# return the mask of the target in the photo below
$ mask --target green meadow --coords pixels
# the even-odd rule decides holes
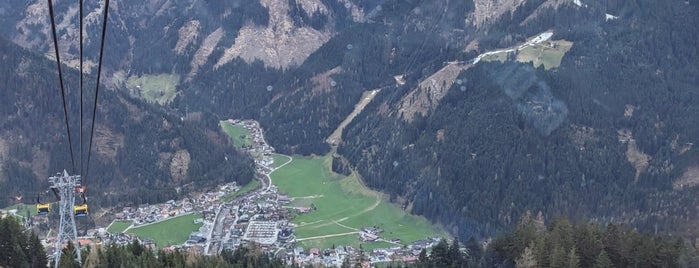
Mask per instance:
[[[362,243],[357,232],[360,228],[375,226],[384,231],[379,235],[387,239],[400,238],[402,243],[408,243],[424,238],[437,236],[444,237],[448,236],[444,230],[432,224],[424,218],[408,214],[397,206],[387,201],[380,193],[373,191],[362,185],[355,175],[344,176],[331,172],[329,167],[332,160],[331,156],[317,157],[309,157],[295,156],[292,162],[272,173],[273,182],[281,191],[296,199],[292,204],[311,206],[317,208],[308,213],[297,215],[292,222],[296,224],[295,233],[300,245],[307,248],[311,247],[328,248],[334,245],[345,245],[360,246],[368,248],[384,247],[394,245],[386,242]]]
[[[31,216],[37,213],[36,206],[37,205],[31,205],[19,203],[5,208],[2,210],[8,211],[12,210],[16,210],[15,214],[22,217],[26,217],[27,215]]]
[[[555,41],[547,41],[540,44],[531,45],[517,51],[516,61],[524,63],[531,62],[535,68],[543,65],[545,69],[557,68],[560,64],[564,55],[570,50],[573,45],[573,42],[562,40],[557,40]],[[483,61],[497,61],[504,62],[508,60],[507,56],[509,52],[499,52],[501,53],[492,54],[482,58]]]
[[[253,142],[252,138],[250,134],[250,131],[242,126],[238,125],[233,125],[225,120],[224,121],[220,121],[220,125],[225,133],[230,137],[234,144],[235,148],[240,148],[246,145],[251,145]]]
[[[126,232],[134,234],[142,238],[150,238],[154,240],[158,248],[162,248],[171,245],[184,243],[188,238],[191,232],[198,230],[203,224],[195,224],[193,220],[202,216],[198,214],[188,214],[186,215],[178,216],[167,220],[152,224],[130,229]]]
[[[180,75],[172,74],[159,74],[157,75],[144,75],[140,77],[136,76],[130,76],[126,82],[128,88],[137,92],[140,96],[142,98],[149,102],[162,105],[170,103],[176,96],[177,92],[176,88],[179,83]]]
[[[560,64],[564,55],[571,49],[573,43],[565,40],[558,40],[556,41],[544,42],[544,43],[532,46],[529,46],[519,51],[517,57],[517,61],[522,62],[532,62],[535,68],[543,65],[545,69],[557,68]],[[549,42],[552,46],[548,46]]]
[[[276,154],[272,154],[273,162],[274,163],[270,166],[273,168],[277,168],[291,160],[291,157],[284,155],[274,153]]]
[[[113,221],[111,225],[107,228],[107,232],[114,234],[115,233],[123,233],[132,223],[132,221]]]

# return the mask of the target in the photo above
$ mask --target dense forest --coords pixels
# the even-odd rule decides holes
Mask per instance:
[[[466,14],[473,9],[471,1],[393,1],[383,1],[380,11],[375,14],[368,23],[353,25],[341,32],[309,57],[302,65],[286,74],[274,87],[291,87],[291,92],[275,97],[262,111],[260,117],[262,125],[267,129],[270,142],[281,152],[289,154],[324,154],[331,150],[325,140],[353,109],[363,92],[394,84],[393,75],[404,73],[409,84],[416,82],[421,76],[437,69],[437,65],[458,54],[457,49],[464,41],[455,37],[465,27],[456,16],[448,16],[442,13],[445,4],[449,13]],[[410,11],[420,9],[419,13]]]
[[[81,147],[78,91],[76,85],[78,80],[77,73],[71,70],[64,72],[67,90],[67,103],[75,166],[72,162],[55,62],[50,61],[24,50],[0,37],[0,58],[4,75],[0,77],[0,92],[3,96],[0,101],[0,170],[3,178],[0,182],[0,195],[7,197],[0,200],[0,207],[6,207],[16,195],[25,195],[25,202],[33,202],[38,194],[48,190],[48,176],[66,169],[70,174],[83,173],[83,181],[88,188],[88,195],[101,195],[98,199],[91,200],[91,206],[110,206],[122,203],[143,203],[164,201],[177,196],[176,188],[189,183],[193,188],[182,188],[185,192],[211,186],[224,181],[235,181],[243,185],[254,178],[252,158],[235,150],[229,140],[219,129],[217,117],[211,114],[199,113],[185,117],[162,108],[133,99],[119,91],[102,88],[99,97],[90,168],[80,166],[80,161],[86,162],[91,122],[87,112],[92,110],[93,104],[86,101],[94,98],[94,77],[87,76],[84,110],[83,137]]]
[[[44,248],[36,233],[30,232],[22,227],[17,219],[12,217],[5,217],[0,213],[0,267],[29,267],[34,268],[43,267],[47,267],[47,260]]]
[[[559,68],[548,71],[519,63],[480,63],[461,73],[452,87],[434,111],[408,122],[397,112],[401,99],[410,88],[387,86],[346,129],[338,152],[349,159],[370,186],[383,190],[415,212],[442,223],[460,238],[486,237],[513,225],[517,217],[527,210],[541,211],[548,216],[590,217],[601,222],[632,223],[645,229],[687,230],[697,218],[695,188],[678,181],[697,165],[699,153],[691,147],[699,135],[697,125],[699,54],[697,50],[699,27],[697,4],[680,1],[609,1],[614,3],[607,6],[591,3],[586,9],[572,5],[541,11],[539,19],[517,24],[529,13],[514,12],[505,25],[518,24],[512,31],[531,34],[549,28],[555,29],[554,39],[563,39],[575,42]],[[488,36],[505,36],[510,32],[491,27]],[[619,14],[619,19],[605,21],[605,13]]]
[[[656,267],[696,267],[699,263],[699,257],[692,243],[676,236],[662,235],[653,235],[642,233],[624,226],[610,224],[603,228],[593,224],[574,224],[563,218],[556,219],[550,226],[546,227],[540,219],[533,217],[529,214],[525,214],[515,229],[493,241],[484,255],[485,267],[505,266],[514,267]]]
[[[564,218],[555,219],[550,226],[545,226],[541,216],[533,217],[527,212],[513,231],[502,234],[484,247],[478,241],[471,239],[461,245],[457,239],[449,243],[445,239],[431,249],[430,254],[421,253],[417,263],[407,266],[412,267],[514,267],[520,268],[551,267],[578,268],[583,267],[605,268],[618,267],[696,267],[699,263],[697,251],[690,242],[674,236],[644,234],[624,226],[610,224],[605,227],[587,223],[572,223]],[[399,263],[391,267],[402,267]]]

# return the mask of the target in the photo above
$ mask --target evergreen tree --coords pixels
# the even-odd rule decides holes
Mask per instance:
[[[592,224],[581,224],[574,228],[574,237],[576,249],[576,252],[580,258],[580,267],[591,267],[594,263],[595,259],[603,248],[603,244],[601,242],[601,232],[599,228]]]
[[[575,247],[572,247],[567,256],[567,259],[566,268],[578,268],[580,267],[580,263],[579,256],[577,255]]]
[[[103,255],[101,250],[100,247],[88,247],[85,251],[87,252],[87,256],[85,258],[83,262],[84,267],[89,268],[97,268],[101,261],[101,258]],[[150,266],[153,267],[157,267],[155,266]]]
[[[450,265],[453,267],[465,267],[466,265],[465,259],[460,250],[460,245],[459,240],[455,238],[452,243],[453,244],[449,247],[448,258],[450,259],[451,263]]]
[[[80,265],[76,259],[74,254],[75,248],[72,242],[69,241],[66,247],[62,250],[61,255],[62,253],[60,260],[59,267],[64,268],[80,268]]]
[[[470,258],[475,259],[480,259],[483,253],[483,250],[480,243],[473,237],[472,237],[466,242],[465,246],[467,251]]]
[[[681,250],[679,254],[678,261],[678,266],[682,268],[699,267],[699,257],[696,249],[689,241],[685,241],[684,246]]]
[[[452,261],[449,254],[449,246],[446,239],[442,239],[438,244],[433,247],[430,257],[430,262],[433,267],[448,267],[451,265]]]
[[[22,228],[14,217],[6,217],[1,219],[0,220],[0,266],[15,267],[24,267],[28,266],[28,263],[22,247],[26,242],[21,233],[22,232]]]
[[[428,267],[430,261],[428,255],[427,257],[427,253],[426,249],[423,248],[420,252],[418,256],[418,265],[421,267]]]
[[[566,253],[564,248],[560,245],[555,244],[557,245],[554,245],[549,258],[550,263],[550,267],[559,268],[559,267],[563,267],[566,262]]]
[[[614,267],[610,260],[608,255],[607,255],[606,251],[602,250],[595,260],[594,266],[592,267],[597,268],[612,268]]]
[[[44,248],[39,239],[37,235],[33,231],[29,238],[29,243],[27,249],[26,256],[30,256],[29,261],[29,267],[36,268],[41,268],[46,267],[48,262],[46,254]]]
[[[138,239],[134,239],[130,245],[128,247],[131,251],[131,253],[135,256],[139,256],[143,253],[144,249],[141,245]]]
[[[532,249],[528,246],[524,250],[521,256],[517,259],[515,263],[517,268],[533,268],[537,267],[537,261]]]

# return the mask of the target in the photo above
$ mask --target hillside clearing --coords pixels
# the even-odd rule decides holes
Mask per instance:
[[[376,89],[364,92],[361,97],[360,101],[355,105],[354,109],[341,123],[332,133],[326,140],[326,142],[332,145],[337,144],[342,141],[342,133],[344,129],[374,98],[380,91],[380,89]]]
[[[130,76],[126,82],[126,85],[131,94],[139,97],[151,103],[156,103],[163,105],[170,103],[176,96],[177,92],[176,87],[178,86],[180,78],[179,75],[173,74],[159,74],[157,75]]]
[[[241,125],[233,125],[225,120],[219,123],[223,130],[231,139],[233,143],[236,148],[241,148],[245,146],[251,145],[253,142],[252,138],[250,134],[250,131]]]
[[[524,47],[526,48],[521,49],[517,55],[517,61],[526,63],[531,61],[535,68],[543,65],[546,70],[560,66],[563,56],[571,49],[573,42],[562,40],[556,40],[558,41],[543,42],[545,43]]]

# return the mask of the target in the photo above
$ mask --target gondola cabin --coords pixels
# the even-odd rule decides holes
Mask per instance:
[[[50,204],[48,203],[44,204],[37,204],[37,214],[40,215],[45,215],[49,213],[50,211]]]
[[[86,216],[88,213],[88,205],[86,204],[82,204],[84,205],[76,205],[74,208],[74,215],[77,216]]]

